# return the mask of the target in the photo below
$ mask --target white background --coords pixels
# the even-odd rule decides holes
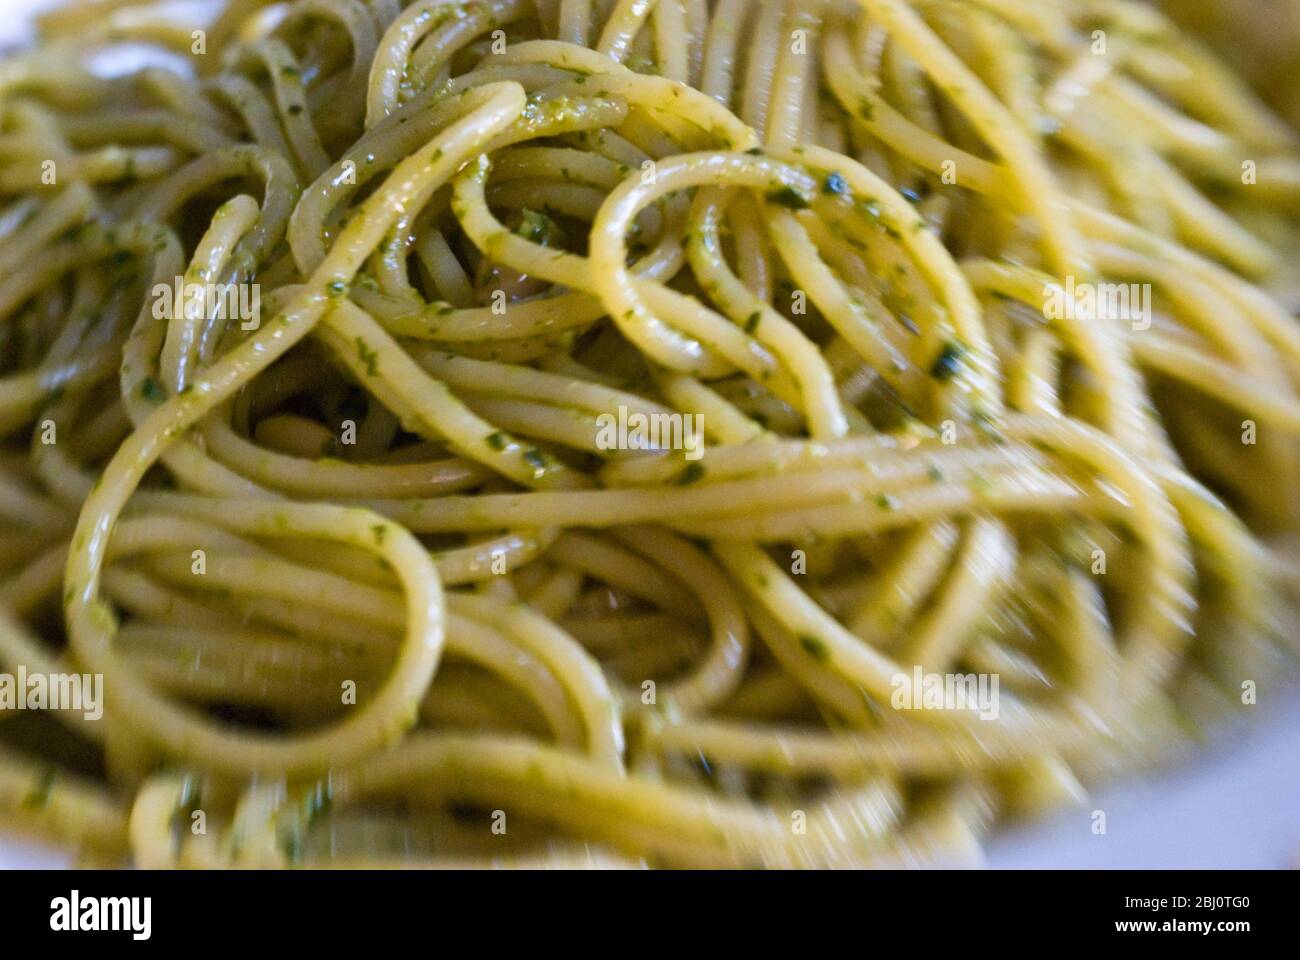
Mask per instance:
[[[1085,805],[1060,812],[1045,821],[1003,830],[989,845],[985,863],[990,867],[1173,868],[1300,868],[1300,692],[1294,692],[1285,704],[1259,705],[1260,720],[1253,727],[1205,750],[1192,761],[1105,789]],[[0,868],[59,866],[69,862],[65,855],[0,836]],[[0,0],[0,49],[21,39],[29,12],[54,6],[53,0]],[[1107,816],[1107,834],[1099,836],[1092,834],[1091,810],[1103,809]],[[1204,892],[1232,894],[1229,890]]]

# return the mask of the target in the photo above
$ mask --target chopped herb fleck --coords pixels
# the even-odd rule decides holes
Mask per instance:
[[[825,662],[829,660],[830,656],[829,651],[825,643],[819,638],[810,634],[800,634],[798,638],[800,644],[804,651],[817,660],[821,662]]]
[[[359,360],[364,365],[369,376],[376,376],[378,372],[378,359],[376,351],[370,348],[366,341],[361,337],[358,336],[355,341]]]
[[[290,830],[282,834],[280,846],[289,864],[297,864],[302,862],[304,847],[303,838],[297,830]]]
[[[843,176],[836,172],[832,172],[826,178],[823,188],[824,192],[838,195],[842,195],[848,193],[849,189],[847,182]]]
[[[946,343],[933,364],[930,371],[932,377],[942,382],[950,380],[959,372],[961,365],[961,356],[962,350],[959,344],[951,342]]]
[[[556,244],[559,238],[559,229],[549,216],[526,208],[520,212],[520,221],[514,232],[519,236],[534,243],[546,246],[552,246]]]
[[[140,389],[141,396],[149,402],[155,404],[161,404],[167,399],[167,392],[161,383],[151,377],[147,377],[141,384]]]
[[[694,461],[689,463],[677,478],[676,483],[681,486],[689,485],[696,482],[704,476],[705,472],[704,466],[699,461]]]
[[[792,186],[786,186],[768,193],[768,200],[779,204],[790,209],[807,209],[810,205],[808,200]]]

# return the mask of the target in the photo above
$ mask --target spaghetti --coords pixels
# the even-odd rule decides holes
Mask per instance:
[[[927,863],[970,850],[996,821],[1070,801],[1112,770],[1167,755],[1207,718],[1241,713],[1280,672],[1294,587],[1300,329],[1289,311],[1300,191],[1298,136],[1157,12],[1126,0],[314,0],[227,0],[214,21],[194,26],[133,0],[86,0],[46,16],[39,46],[0,63],[0,664],[30,674],[103,676],[104,714],[0,712],[0,818],[76,847],[88,862],[153,866],[474,865],[830,866]],[[112,77],[91,70],[100,51],[145,43],[163,64]],[[681,417],[703,425],[703,443],[677,443]]]

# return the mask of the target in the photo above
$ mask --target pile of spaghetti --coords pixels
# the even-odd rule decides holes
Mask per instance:
[[[233,0],[202,22],[134,0],[98,0],[58,9],[40,22],[41,43],[0,63],[0,669],[103,679],[103,711],[0,711],[0,820],[10,832],[58,837],[90,862],[150,865],[474,865],[822,866],[927,863],[971,852],[993,823],[1071,801],[1114,770],[1167,757],[1211,720],[1266,704],[1286,671],[1300,446],[1300,327],[1293,316],[1300,201],[1299,140],[1226,69],[1146,4],[1106,0]],[[152,59],[128,73],[102,69],[105,56],[145,47]],[[950,695],[977,678],[990,702]],[[688,423],[702,424],[702,443],[676,443]]]

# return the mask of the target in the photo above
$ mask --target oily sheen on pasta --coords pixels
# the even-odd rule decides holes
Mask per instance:
[[[179,866],[619,865],[813,867],[950,862],[1000,821],[1071,802],[1115,770],[1165,759],[1203,731],[1267,705],[1293,649],[1300,361],[1295,262],[1300,183],[1297,136],[1203,49],[1147,5],[1110,0],[229,0],[208,20],[128,0],[96,0],[48,13],[37,44],[0,62],[0,669],[103,679],[102,712],[0,710],[0,822],[9,833],[56,838],[91,863]],[[153,58],[123,74],[104,59],[125,47]],[[941,695],[968,680],[983,693],[978,704]]]

